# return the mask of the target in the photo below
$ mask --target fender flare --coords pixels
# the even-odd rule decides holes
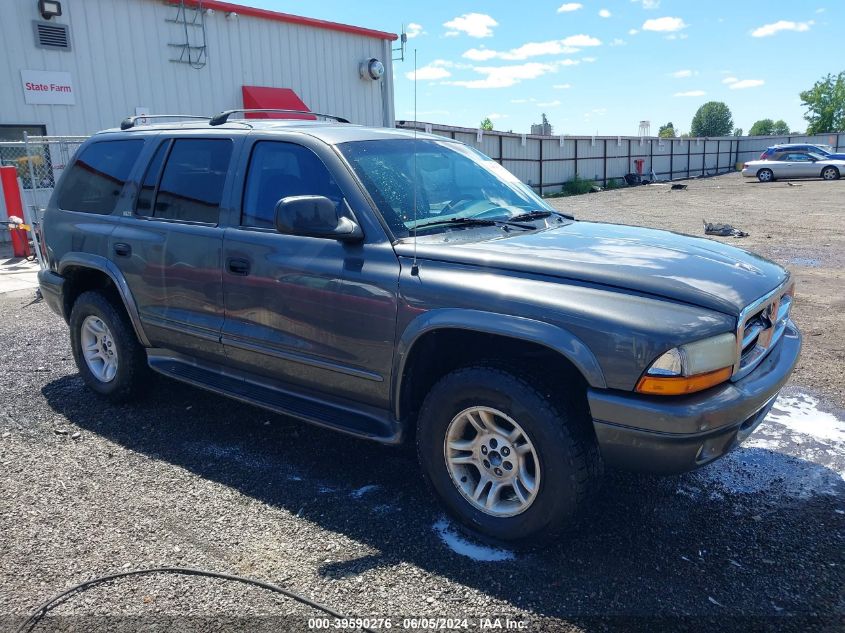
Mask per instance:
[[[455,308],[432,309],[420,315],[407,326],[399,339],[393,365],[392,399],[395,418],[400,420],[401,396],[406,365],[416,343],[423,335],[438,329],[460,329],[524,340],[541,345],[560,354],[573,364],[591,388],[606,389],[606,382],[599,363],[588,347],[572,333],[558,326],[537,320],[505,314]]]
[[[113,282],[121,298],[139,342],[145,347],[151,347],[151,344],[143,328],[136,302],[126,281],[119,268],[110,260],[102,256],[84,253],[69,253],[62,257],[58,265],[58,273],[63,276],[68,268],[75,267],[92,269],[106,274]]]

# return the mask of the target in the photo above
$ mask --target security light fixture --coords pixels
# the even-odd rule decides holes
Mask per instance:
[[[38,0],[38,9],[41,15],[45,20],[49,20],[54,17],[62,16],[62,10],[61,3],[56,0]]]
[[[361,77],[365,79],[378,80],[384,75],[385,71],[384,63],[375,58],[371,58],[362,62],[359,69]]]

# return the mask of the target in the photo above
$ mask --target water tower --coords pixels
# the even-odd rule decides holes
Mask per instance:
[[[638,135],[641,137],[645,137],[650,136],[650,121],[646,120],[641,120],[639,123],[639,130]]]

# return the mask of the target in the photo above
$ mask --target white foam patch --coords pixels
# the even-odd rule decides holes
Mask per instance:
[[[826,442],[845,443],[845,421],[839,420],[836,416],[818,409],[818,400],[806,394],[798,394],[794,396],[780,396],[766,420],[787,427],[791,432],[810,436],[818,440]]]
[[[379,485],[366,485],[351,492],[350,496],[355,499],[360,499],[369,493],[377,491],[380,487]]]
[[[459,533],[446,518],[440,518],[432,527],[447,547],[456,553],[476,561],[485,562],[498,562],[514,560],[515,556],[512,551],[490,547],[471,541]]]

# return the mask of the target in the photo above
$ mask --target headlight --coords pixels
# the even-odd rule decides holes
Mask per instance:
[[[736,353],[736,336],[730,332],[671,349],[656,359],[637,384],[636,392],[654,395],[678,395],[687,394],[703,390],[725,381],[731,377]]]

